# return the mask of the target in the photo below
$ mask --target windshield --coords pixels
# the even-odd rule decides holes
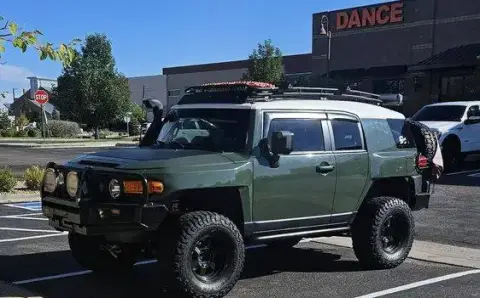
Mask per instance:
[[[167,120],[158,135],[156,143],[154,146],[162,148],[173,148],[192,149],[225,152],[244,152],[246,148],[247,137],[250,117],[250,110],[244,109],[177,109],[174,120]]]
[[[440,106],[431,106],[425,107],[416,113],[412,118],[416,121],[452,121],[456,122],[460,121],[464,114],[466,107],[459,105],[444,105]]]

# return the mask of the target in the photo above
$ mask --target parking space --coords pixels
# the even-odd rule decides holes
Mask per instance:
[[[396,297],[472,297],[479,292],[480,273],[470,273],[470,269],[424,262],[409,259],[399,268],[381,271],[365,271],[360,268],[353,253],[350,249],[335,247],[312,242],[303,242],[292,250],[275,252],[261,248],[252,248],[248,250],[245,271],[240,281],[228,297],[378,297],[391,292]],[[0,280],[11,282],[49,298],[64,297],[66,292],[71,297],[171,297],[158,286],[155,260],[141,260],[130,276],[97,276],[79,266],[70,255],[66,235],[52,229],[38,211],[32,211],[17,207],[2,205],[0,209],[0,261],[2,265],[0,272]],[[469,275],[450,277],[457,273]]]

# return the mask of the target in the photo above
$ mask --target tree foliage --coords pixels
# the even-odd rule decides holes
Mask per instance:
[[[93,34],[86,37],[85,43],[75,57],[70,66],[64,67],[62,74],[58,79],[57,87],[53,91],[52,102],[62,113],[62,118],[86,124],[91,127],[97,128],[104,127],[111,123],[120,119],[130,110],[130,92],[127,78],[117,71],[112,53],[112,48],[111,43],[104,34]]]
[[[247,71],[242,78],[245,80],[260,81],[275,84],[280,84],[283,79],[284,70],[283,65],[283,59],[281,50],[273,45],[271,40],[269,39],[262,43],[258,43],[257,46],[249,56],[249,66]]]
[[[60,61],[64,65],[68,65],[73,61],[75,54],[74,46],[81,40],[77,39],[74,39],[68,43],[62,43],[57,46],[50,42],[42,43],[39,42],[39,36],[43,36],[42,32],[38,30],[24,30],[15,22],[10,20],[6,20],[0,15],[0,23],[4,22],[2,27],[0,24],[0,60],[6,51],[6,45],[9,44],[15,48],[25,52],[30,48],[34,49],[38,52],[40,60],[49,59],[55,61]],[[5,97],[8,92],[0,92],[0,97]]]
[[[139,104],[133,103],[132,104],[130,110],[130,111],[132,114],[132,120],[133,118],[137,120],[138,120],[139,123],[142,123],[146,121],[146,112]]]
[[[11,126],[11,122],[9,118],[7,113],[0,113],[0,130],[2,130],[9,129]]]

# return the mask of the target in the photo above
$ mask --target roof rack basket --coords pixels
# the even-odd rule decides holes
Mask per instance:
[[[348,87],[345,89],[321,87],[292,86],[284,87],[278,87],[272,84],[259,82],[241,81],[228,82],[214,83],[186,87],[185,94],[211,93],[238,92],[245,94],[244,102],[248,102],[269,101],[287,99],[297,99],[334,100],[362,102],[380,106],[393,107],[400,107],[403,103],[403,96],[400,94],[376,94],[352,89]],[[180,104],[192,101],[190,100],[182,99]],[[242,102],[242,99],[236,99],[236,103]],[[198,100],[203,102],[203,99]],[[220,101],[226,100],[224,98]]]

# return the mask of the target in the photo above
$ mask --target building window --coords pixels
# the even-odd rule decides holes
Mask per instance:
[[[399,79],[390,79],[374,80],[373,83],[373,92],[377,94],[403,94],[404,90],[405,83],[405,79],[401,78],[397,78]]]
[[[478,77],[473,74],[467,75],[446,76],[440,77],[440,95],[441,101],[452,101],[473,100],[477,96],[479,92],[478,83]]]
[[[168,90],[168,94],[169,98],[171,96],[180,96],[181,94],[181,90],[179,89],[171,89],[173,90]]]

